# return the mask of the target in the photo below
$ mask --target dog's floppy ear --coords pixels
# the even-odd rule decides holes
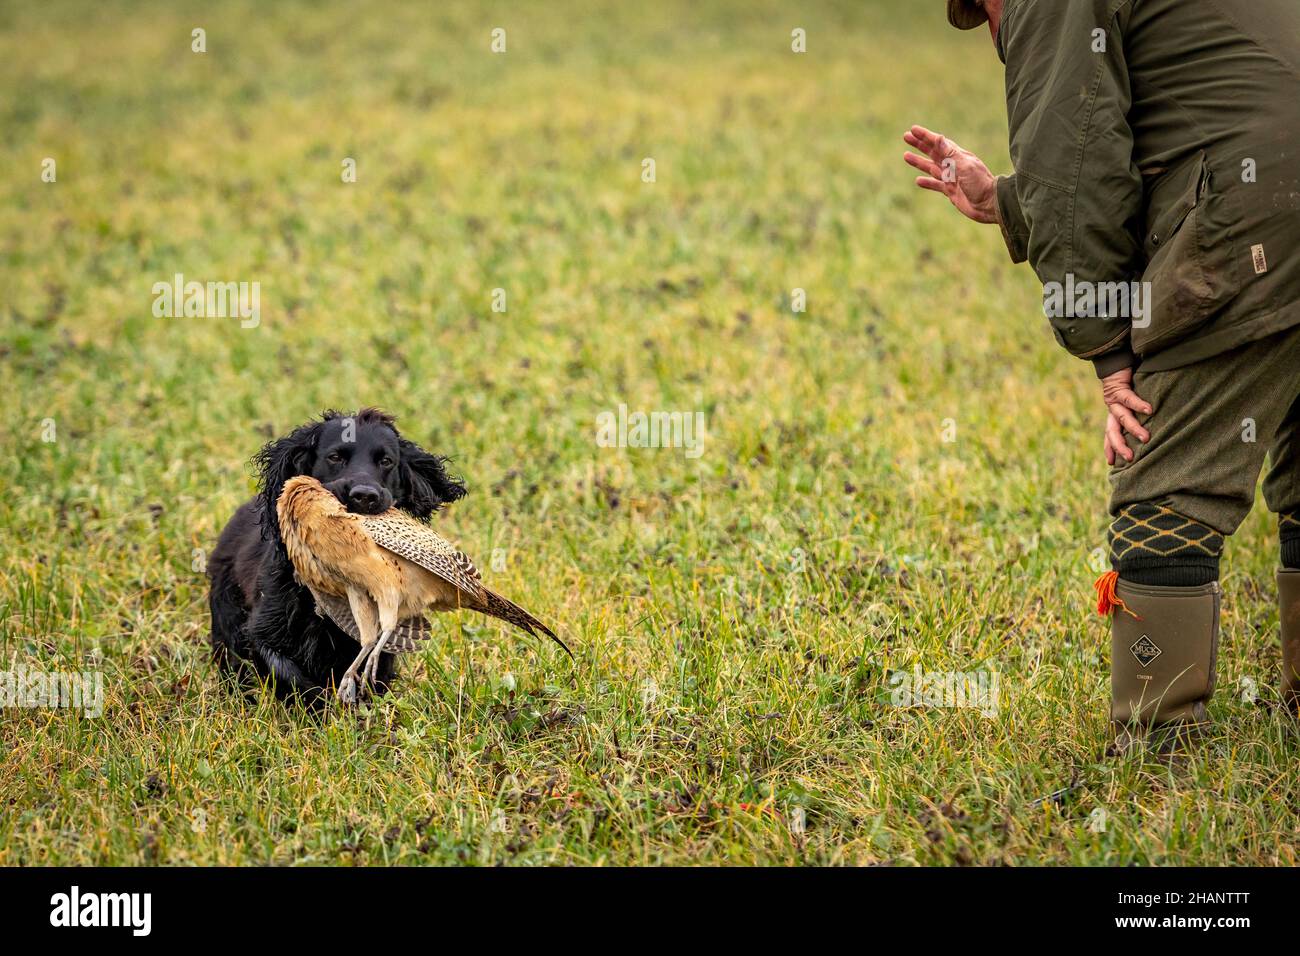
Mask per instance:
[[[421,520],[426,519],[444,503],[451,503],[463,497],[467,490],[461,479],[448,473],[444,467],[445,457],[433,455],[406,439],[399,439],[402,495],[396,505]]]
[[[302,425],[286,436],[268,443],[253,457],[252,462],[258,472],[259,494],[262,505],[262,531],[264,536],[279,541],[278,521],[276,517],[276,504],[285,484],[289,479],[310,471],[324,421],[317,421]]]

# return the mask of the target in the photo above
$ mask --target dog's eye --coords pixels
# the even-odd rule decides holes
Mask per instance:
[[[339,464],[344,460],[342,455],[337,452],[332,452],[326,456],[326,461],[332,464]]]
[[[391,457],[385,456],[380,460],[380,466],[385,469],[391,468],[395,463]]]

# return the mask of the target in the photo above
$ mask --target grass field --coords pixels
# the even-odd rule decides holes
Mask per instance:
[[[0,381],[8,406],[0,459],[0,668],[103,673],[103,717],[49,708],[0,710],[0,864],[960,864],[1297,863],[1295,731],[1275,710],[1274,528],[1261,503],[1226,552],[1224,637],[1212,739],[1176,762],[1105,759],[1108,630],[1091,609],[1107,492],[1098,385],[1050,336],[1031,272],[1008,264],[997,231],[964,222],[939,197],[915,191],[899,137],[913,121],[942,130],[1006,168],[1000,66],[986,36],[948,30],[938,3],[735,3],[467,4],[12,4],[0,11],[0,243]],[[209,662],[204,556],[252,484],[246,460],[266,441],[328,407],[392,410],[407,436],[452,458],[472,491],[436,523],[481,563],[488,582],[556,626],[578,660],[472,615],[443,616],[389,698],[323,719],[230,694]],[[705,414],[703,452],[598,445],[596,418],[619,407]],[[154,317],[152,285],[186,279],[260,282],[262,319]],[[997,710],[894,706],[889,672],[997,672]],[[807,30],[807,53],[790,52],[793,28]],[[506,53],[490,52],[494,27],[506,28]],[[207,53],[191,52],[193,28],[206,29]]]

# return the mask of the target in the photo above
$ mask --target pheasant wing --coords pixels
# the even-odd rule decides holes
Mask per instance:
[[[544,633],[557,644],[572,658],[572,652],[550,629],[516,604],[483,586],[480,573],[467,556],[428,527],[395,508],[377,516],[360,516],[361,525],[377,545],[421,567],[452,585],[466,597],[465,606],[506,621],[531,634]]]
[[[479,571],[468,557],[428,527],[397,510],[393,509],[378,516],[360,516],[360,523],[377,545],[421,567],[457,588],[471,599],[466,604],[476,607],[482,604],[484,589]]]

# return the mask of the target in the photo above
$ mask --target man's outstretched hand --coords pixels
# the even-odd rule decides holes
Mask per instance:
[[[1108,465],[1113,466],[1119,457],[1131,462],[1135,456],[1122,435],[1126,431],[1145,443],[1150,439],[1149,433],[1137,420],[1132,413],[1139,412],[1150,415],[1153,407],[1132,390],[1133,372],[1132,368],[1120,370],[1102,379],[1103,396],[1108,412],[1108,418],[1105,430],[1105,454]]]
[[[909,151],[904,154],[905,161],[924,174],[915,180],[917,186],[944,194],[961,213],[975,222],[994,223],[998,221],[996,190],[996,180],[987,167],[976,155],[962,148],[944,136],[920,126],[914,126],[903,136],[905,143],[925,154],[918,155]]]

